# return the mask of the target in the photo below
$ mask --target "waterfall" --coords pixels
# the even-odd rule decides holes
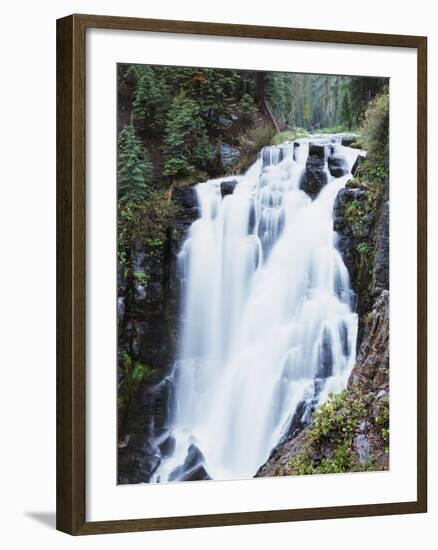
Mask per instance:
[[[234,192],[221,198],[221,184],[224,178],[197,184],[196,191],[200,215],[192,225],[179,255],[183,302],[181,339],[178,360],[175,366],[175,401],[173,405],[173,433],[175,447],[170,457],[164,459],[153,480],[162,482],[189,479],[234,479],[251,478],[268,458],[273,448],[300,426],[308,422],[315,407],[327,399],[330,392],[337,392],[345,387],[356,356],[357,317],[347,270],[335,245],[336,234],[333,230],[333,205],[338,192],[352,174],[330,179],[313,201],[300,187],[309,148],[309,139],[301,139],[281,146],[264,147],[257,160],[244,176],[238,177]],[[344,157],[350,170],[359,151],[337,144],[327,145]]]

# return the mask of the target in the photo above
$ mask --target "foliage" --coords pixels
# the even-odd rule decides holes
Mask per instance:
[[[355,77],[350,79],[348,87],[349,88],[351,105],[353,114],[353,125],[359,125],[361,121],[368,104],[373,98],[382,93],[387,85],[387,78],[377,77],[372,78],[368,77]]]
[[[127,200],[137,200],[144,196],[148,185],[153,178],[153,166],[147,151],[139,139],[133,126],[129,126],[121,131],[118,138],[118,190],[119,196]]]
[[[308,431],[305,443],[301,452],[292,457],[288,466],[288,475],[302,475],[376,470],[378,467],[371,458],[364,464],[360,464],[356,459],[353,447],[354,438],[360,431],[360,425],[365,422],[372,424],[377,431],[387,447],[389,440],[389,398],[385,396],[377,401],[369,394],[362,395],[357,389],[351,392],[344,390],[335,395],[331,394],[329,399],[313,416],[313,422]],[[322,452],[330,446],[331,452]]]
[[[300,128],[316,130],[320,128],[341,130],[353,127],[362,116],[364,105],[381,90],[383,79],[326,75],[313,75],[286,73],[271,73],[190,67],[136,65],[121,65],[119,72],[119,101],[124,125],[129,124],[134,130],[137,138],[150,148],[150,141],[156,141],[153,158],[155,171],[171,179],[197,178],[202,171],[211,177],[221,172],[219,149],[221,143],[235,144],[237,136],[262,125],[263,130],[258,130],[259,136],[248,136],[248,142],[268,143],[262,135],[271,124],[265,106],[270,106],[281,129],[293,132],[295,136],[305,133]],[[149,174],[143,175],[141,166],[131,162],[127,185],[134,188],[133,198],[137,197],[148,183]],[[238,161],[239,166],[243,167],[245,159],[252,156],[252,152]],[[290,137],[281,135],[273,142],[278,143]],[[150,160],[146,150],[144,156],[150,172]]]
[[[244,135],[240,137],[240,143],[243,148],[247,147],[252,150],[258,152],[264,147],[271,144],[273,137],[274,131],[271,125],[263,125],[254,128],[248,132]]]
[[[159,191],[155,191],[149,190],[144,200],[135,202],[128,203],[124,201],[119,201],[118,210],[118,263],[129,270],[131,268],[130,261],[133,251],[140,243],[152,248],[161,250],[165,241],[167,231],[175,214],[175,206],[169,199],[168,193]],[[132,275],[138,280],[139,275]]]
[[[118,405],[119,411],[129,403],[132,398],[134,393],[141,382],[152,383],[156,374],[156,370],[146,365],[140,361],[133,360],[126,350],[120,350],[118,359],[119,365],[119,369],[122,375],[118,389]]]
[[[246,170],[249,165],[256,160],[257,156],[262,148],[271,144],[273,139],[274,133],[273,127],[267,124],[265,124],[251,128],[246,132],[239,135],[238,140],[239,149],[241,154],[237,162],[232,166],[232,170],[235,174]]]
[[[359,172],[359,176],[364,179],[381,183],[388,174],[389,162],[389,93],[387,92],[374,98],[369,104],[365,112],[362,125],[361,133],[363,137],[363,145],[367,152],[367,158],[360,167]]]
[[[254,121],[258,113],[258,110],[253,98],[246,92],[241,98],[239,102],[239,107],[240,117],[242,121],[246,123],[250,123]]]
[[[150,278],[148,274],[141,271],[134,271],[132,274],[133,279],[141,285],[146,286]]]
[[[349,130],[352,128],[353,122],[353,113],[351,103],[350,92],[346,89],[343,94],[341,110],[341,120],[343,125]]]
[[[265,95],[275,114],[280,124],[291,127],[302,126],[313,130],[335,128],[335,132],[349,130],[354,127],[358,126],[367,103],[383,89],[387,79],[364,77],[354,77],[331,75],[310,75],[286,73],[266,73],[265,78]],[[341,124],[343,129],[338,128]]]
[[[137,383],[151,378],[154,374],[154,370],[139,361],[135,361],[132,369],[129,375],[132,382]]]
[[[163,131],[167,106],[170,99],[169,95],[169,91],[162,74],[159,69],[146,65],[131,65],[126,74],[126,78],[133,77],[135,81],[135,91],[132,106],[132,117],[135,124],[156,134]]]
[[[205,169],[210,161],[214,158],[216,152],[214,147],[210,145],[205,123],[203,119],[199,103],[182,93],[174,97],[167,116],[164,145],[166,160],[164,164],[164,175],[172,177],[192,176],[197,168]]]

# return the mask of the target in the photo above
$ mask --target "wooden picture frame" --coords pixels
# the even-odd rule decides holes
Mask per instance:
[[[160,20],[76,14],[57,20],[57,529],[75,535],[230,525],[281,522],[427,512],[427,331],[427,281],[426,277],[427,215],[427,41],[426,37],[225,24]],[[90,522],[86,521],[86,300],[86,181],[85,161],[86,157],[85,134],[86,120],[85,95],[86,58],[85,35],[89,28],[269,39],[329,43],[384,46],[415,49],[417,53],[417,74],[418,174],[417,185],[418,207],[417,276],[418,323],[417,366],[417,499],[409,502],[250,512]]]

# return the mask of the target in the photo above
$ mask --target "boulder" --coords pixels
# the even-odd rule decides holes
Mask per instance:
[[[205,460],[202,453],[196,445],[191,444],[188,449],[184,463],[173,470],[169,476],[169,481],[191,481],[211,479],[206,470],[204,464]]]
[[[283,441],[286,439],[290,439],[297,436],[299,432],[303,430],[307,423],[305,419],[309,416],[309,410],[310,404],[305,400],[301,400],[298,404],[289,426],[285,437]]]
[[[309,157],[311,157],[315,159],[319,159],[321,162],[325,162],[327,159],[328,149],[324,143],[310,143],[309,146]]]
[[[365,159],[366,157],[363,155],[359,154],[356,159],[352,167],[351,172],[354,177],[356,177],[358,172],[359,168]]]
[[[222,198],[233,193],[235,188],[237,184],[237,180],[228,180],[226,181],[222,181],[220,185],[221,194]]]
[[[172,199],[179,205],[183,208],[187,209],[196,208],[197,206],[196,194],[194,186],[181,186],[179,187],[174,187],[172,191]]]
[[[220,156],[221,162],[223,167],[227,167],[234,163],[235,160],[240,157],[240,150],[227,144],[223,143],[220,146]]]
[[[172,455],[175,449],[176,445],[176,441],[174,436],[172,435],[171,435],[161,443],[160,448],[161,453],[163,457],[168,457]]]
[[[349,133],[350,134],[343,134],[341,137],[341,144],[344,146],[349,146],[358,139],[359,136],[357,134],[353,134]]]
[[[180,481],[191,481],[210,480],[211,478],[203,465],[199,465],[189,471],[180,478]]]
[[[349,173],[349,169],[346,160],[344,156],[337,154],[331,154],[328,158],[328,168],[330,173],[333,177],[338,178],[343,176]]]
[[[324,144],[318,143],[311,143],[309,146],[309,153],[306,164],[306,168],[300,186],[307,194],[313,198],[315,198],[323,187],[327,184],[329,174],[327,168],[327,148]]]

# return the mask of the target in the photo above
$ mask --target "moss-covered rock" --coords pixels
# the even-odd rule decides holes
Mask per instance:
[[[334,228],[338,235],[337,242],[337,247],[349,272],[352,287],[357,297],[356,308],[359,317],[358,344],[359,348],[364,332],[364,318],[383,289],[389,289],[389,221],[388,182],[387,178],[383,183],[368,183],[354,177],[347,183],[346,187],[340,190],[337,196],[334,207]]]

